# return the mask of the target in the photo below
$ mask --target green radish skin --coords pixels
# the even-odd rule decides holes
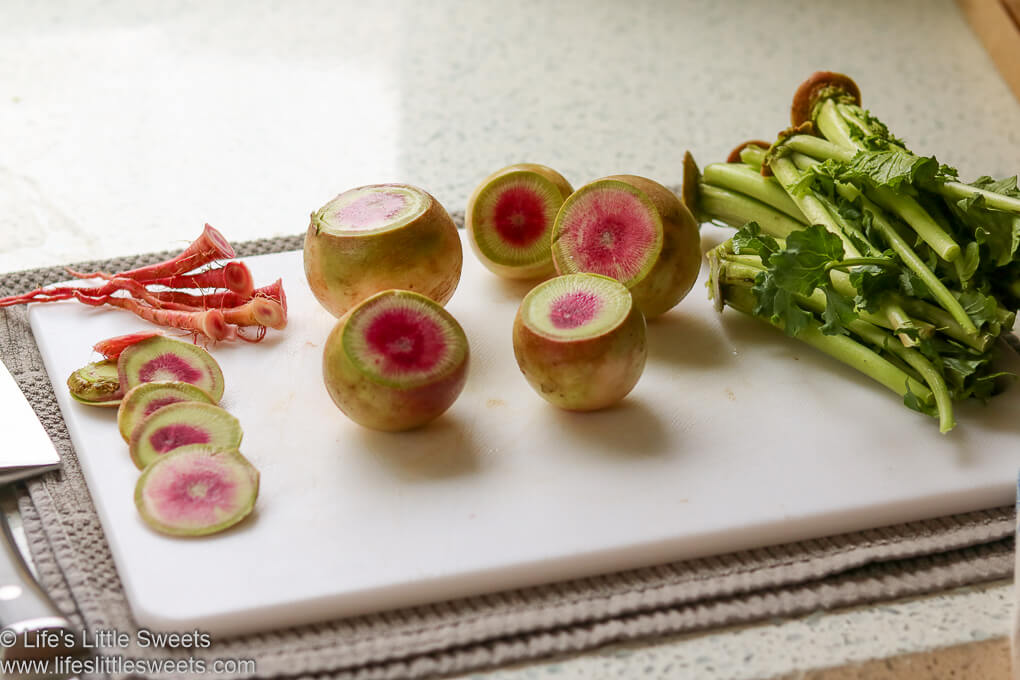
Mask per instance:
[[[409,185],[383,184],[356,188],[338,196],[312,215],[304,243],[304,269],[310,289],[323,307],[338,318],[360,302],[383,290],[402,289],[418,292],[442,305],[452,297],[460,280],[463,258],[461,240],[452,218],[438,201],[425,191]],[[339,222],[342,208],[334,208],[355,192],[373,191],[387,201],[387,188],[393,188],[392,197],[410,196],[421,203],[421,213],[405,224],[393,227],[384,225],[371,229],[346,228]]]
[[[449,312],[428,298],[408,291],[393,290],[380,293],[364,301],[339,320],[326,340],[323,355],[323,377],[328,393],[339,409],[355,422],[365,427],[383,431],[402,431],[420,427],[440,416],[454,403],[465,385],[468,373],[469,351],[464,331]],[[387,376],[384,369],[373,368],[385,364],[385,357],[358,347],[369,345],[358,340],[362,322],[369,314],[410,308],[412,318],[424,317],[424,324],[446,328],[443,348],[451,353],[435,369],[427,368],[416,376],[402,375]],[[389,345],[413,347],[414,329],[409,327],[407,338],[396,336],[389,339]],[[365,322],[366,335],[372,331],[372,322]]]
[[[484,179],[476,188],[469,199],[465,213],[465,226],[471,247],[481,263],[492,272],[503,278],[518,280],[536,279],[546,277],[554,273],[554,267],[548,246],[555,217],[566,198],[573,192],[572,186],[559,172],[545,165],[529,163],[521,163],[502,168]],[[519,191],[522,185],[529,194],[540,200],[545,199],[544,205],[545,233],[535,236],[546,244],[538,259],[531,261],[514,261],[506,255],[494,251],[487,243],[482,230],[495,231],[490,214],[486,215],[486,209],[493,200],[493,192]],[[525,250],[530,250],[534,247],[529,243],[520,247]]]
[[[102,407],[112,407],[119,406],[123,392],[118,374],[117,362],[108,360],[101,360],[87,365],[74,371],[68,378],[67,383],[70,395],[78,402],[86,405]]]
[[[134,429],[140,422],[160,409],[174,403],[187,402],[214,403],[212,397],[206,392],[193,384],[173,381],[157,381],[137,385],[125,394],[118,409],[118,428],[125,441],[129,443]]]
[[[546,324],[536,323],[527,310],[542,293],[542,286],[555,285],[558,279],[552,279],[530,291],[520,306],[513,325],[513,344],[515,356],[521,371],[530,385],[543,399],[564,410],[591,411],[606,408],[619,402],[634,388],[642,375],[647,357],[646,322],[626,288],[613,279],[592,274],[576,274],[558,278],[591,278],[611,282],[618,288],[611,293],[622,301],[608,328],[601,328],[591,335],[571,336]],[[583,284],[577,290],[585,291]]]
[[[631,175],[616,175],[601,179],[584,186],[569,197],[558,214],[553,235],[553,258],[558,274],[577,273],[583,271],[606,275],[610,272],[579,267],[563,237],[571,211],[583,209],[587,193],[602,191],[617,191],[635,196],[646,209],[657,233],[658,251],[636,276],[622,283],[628,287],[638,308],[648,320],[671,309],[683,299],[692,288],[700,270],[701,260],[700,239],[698,225],[693,215],[674,193],[662,185],[650,179]]]
[[[223,531],[239,523],[252,513],[259,491],[259,471],[236,449],[219,450],[202,445],[193,445],[179,448],[153,461],[141,474],[135,488],[135,503],[141,517],[149,527],[162,534],[181,537],[205,536]]]
[[[236,418],[218,406],[196,402],[181,402],[163,407],[139,423],[132,432],[129,444],[129,452],[132,460],[139,469],[143,469],[160,457],[179,447],[194,444],[202,444],[222,449],[237,448],[241,443],[243,432]]]
[[[223,374],[218,364],[206,350],[191,343],[162,336],[156,336],[139,342],[128,347],[122,352],[117,362],[120,384],[125,393],[141,383],[168,380],[191,383],[205,391],[216,403],[222,399],[224,388]]]

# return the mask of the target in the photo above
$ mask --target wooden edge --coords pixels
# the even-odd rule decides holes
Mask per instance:
[[[805,671],[779,676],[775,680],[982,680],[1008,680],[1012,677],[1009,647],[1009,641],[1005,638],[995,638],[986,640],[940,648],[929,651],[904,654],[889,658],[848,664],[834,668]]]
[[[1020,56],[1020,0],[956,0],[960,9],[996,65],[1001,75],[1016,97],[1020,100]]]

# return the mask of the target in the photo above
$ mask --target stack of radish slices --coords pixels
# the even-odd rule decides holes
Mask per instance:
[[[224,392],[223,374],[218,364],[204,348],[152,332],[145,332],[104,340],[95,347],[107,357],[74,372],[67,382],[73,397],[84,404],[118,407],[118,427],[129,448],[131,459],[142,472],[135,491],[135,503],[144,521],[158,532],[177,536],[199,536],[219,532],[241,521],[251,513],[258,493],[259,473],[238,451],[243,432],[237,419],[217,405]]]

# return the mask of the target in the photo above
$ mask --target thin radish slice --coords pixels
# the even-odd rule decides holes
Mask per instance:
[[[202,389],[190,383],[171,381],[140,383],[127,392],[121,401],[118,413],[118,426],[121,434],[125,441],[130,443],[131,434],[138,424],[160,409],[175,403],[187,402],[214,403],[212,397]]]
[[[216,405],[194,402],[184,402],[165,406],[140,422],[133,430],[129,444],[131,458],[139,469],[143,469],[159,457],[180,447],[193,444],[203,444],[223,449],[239,447],[242,439],[242,429],[236,418]]]
[[[259,490],[259,474],[256,468],[235,449],[218,450],[205,446],[186,446],[159,458],[145,469],[138,481],[135,492],[135,503],[143,520],[156,531],[173,536],[202,536],[222,531],[238,523],[252,512]]]
[[[120,386],[117,363],[109,360],[90,363],[72,373],[67,380],[67,385],[72,398],[81,403],[94,406],[102,406],[106,407],[119,405],[123,392]]]
[[[120,383],[125,392],[142,383],[167,380],[191,383],[205,391],[217,402],[222,398],[224,389],[223,374],[218,364],[206,350],[191,343],[163,336],[159,336],[138,342],[123,351],[118,361]]]

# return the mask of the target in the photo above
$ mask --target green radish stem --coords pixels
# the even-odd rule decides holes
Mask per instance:
[[[895,213],[911,226],[920,237],[945,261],[951,262],[959,258],[961,251],[960,247],[932,218],[916,200],[911,197],[898,193],[884,186],[879,186],[865,192],[869,198],[879,205],[888,210]]]
[[[758,274],[766,270],[759,257],[755,255],[735,255],[719,246],[717,256],[722,258],[726,262],[725,274],[728,279],[734,278],[753,283]],[[888,317],[864,310],[857,310],[858,316],[870,324],[894,331],[902,327],[904,323],[893,323]],[[936,329],[932,324],[907,317],[903,317],[917,327],[919,335],[924,338],[932,337]],[[840,285],[834,285],[835,290],[846,297],[853,297],[857,294],[846,277],[840,277]],[[815,306],[819,303],[825,308],[825,295],[819,290],[814,290],[811,296],[804,297],[805,301],[810,299]]]
[[[811,193],[800,196],[790,194],[812,224],[820,224],[841,239],[846,255],[851,258],[862,257],[860,252],[835,220],[824,203]],[[791,159],[783,157],[776,157],[770,160],[770,167],[778,180],[789,191],[788,187],[796,183],[799,177],[799,172]],[[910,329],[916,327],[902,307],[891,303],[885,303],[882,309],[896,329]],[[917,342],[904,333],[899,336],[905,346],[914,346]],[[838,272],[833,272],[834,279]],[[860,235],[855,229],[853,233]]]
[[[811,224],[820,224],[833,234],[839,237],[848,256],[858,258],[861,254],[833,219],[826,207],[812,193],[799,196],[790,193],[791,197]],[[789,194],[789,187],[795,184],[799,178],[799,171],[789,158],[777,157],[772,158],[769,165],[773,173]]]
[[[905,347],[888,333],[865,320],[861,317],[846,324],[848,330],[872,345],[888,350],[914,369],[920,375],[931,390],[938,410],[940,425],[940,432],[946,433],[955,426],[952,404],[952,399],[944,379],[938,371],[919,351]],[[816,290],[810,297],[799,297],[808,307],[817,313],[822,313],[826,307],[826,300],[821,291]]]
[[[796,337],[800,340],[845,364],[854,368],[883,385],[901,397],[905,397],[908,389],[924,402],[932,404],[934,397],[930,389],[869,348],[845,335],[826,335],[821,332],[818,321],[811,321]],[[753,292],[745,286],[720,286],[724,303],[741,312],[752,315],[755,303]],[[781,329],[783,325],[765,318],[765,321]]]
[[[863,208],[872,214],[872,226],[881,234],[892,249],[910,269],[916,273],[928,287],[936,299],[968,336],[972,337],[977,334],[977,329],[957,299],[942,282],[927,266],[895,228],[882,209],[851,185],[836,182],[836,191],[846,200],[852,202],[859,197]],[[810,159],[810,163],[817,163],[817,160]]]
[[[819,130],[827,139],[844,148],[856,151],[861,147],[851,138],[849,126],[837,110],[834,100],[830,98],[823,102],[814,121]]]
[[[981,189],[959,182],[946,182],[937,186],[937,190],[941,195],[951,199],[958,200],[980,195],[984,198],[986,207],[1013,213],[1020,215],[1020,198],[1005,195]]]
[[[768,150],[752,145],[750,145],[743,148],[740,152],[740,158],[742,162],[759,171],[765,160]]]
[[[809,135],[798,134],[790,137],[783,144],[794,151],[799,152],[811,157],[822,160],[833,159],[844,162],[850,162],[856,154],[822,138]]]
[[[787,193],[774,179],[762,177],[760,173],[743,164],[731,163],[713,163],[703,169],[702,180],[707,184],[731,190],[754,198],[786,214],[797,221],[805,222],[804,215]]]
[[[795,220],[783,213],[755,199],[724,189],[702,183],[698,186],[699,194],[698,203],[701,212],[711,218],[716,219],[736,228],[740,228],[749,221],[756,221],[765,233],[778,237],[784,238],[793,232],[804,228],[805,224]]]
[[[989,334],[978,334],[969,332],[956,321],[953,317],[941,307],[913,297],[897,295],[891,297],[912,315],[930,322],[942,333],[980,352],[987,351],[994,342],[995,337]]]
[[[945,261],[952,262],[960,256],[961,248],[943,228],[912,198],[896,192],[884,186],[878,186],[867,192],[872,200],[888,210],[897,214],[914,229],[919,236]],[[834,102],[830,98],[822,104],[816,124],[832,146],[819,144],[816,138],[797,134],[785,142],[792,149],[813,157],[834,158],[846,162],[851,160],[860,147],[850,137],[848,127],[836,109]],[[838,154],[831,146],[841,150]]]

